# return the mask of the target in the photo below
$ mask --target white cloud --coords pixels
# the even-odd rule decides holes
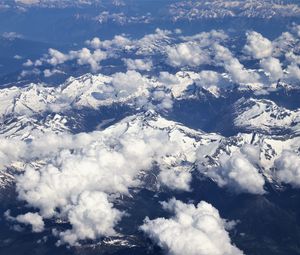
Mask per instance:
[[[19,215],[16,217],[11,216],[10,211],[11,210],[7,210],[4,214],[5,219],[9,221],[22,223],[23,224],[27,225],[31,225],[32,229],[32,231],[38,233],[44,231],[44,229],[45,225],[42,217],[37,213],[32,213],[30,212],[25,214]],[[15,226],[16,228],[20,228],[20,226]]]
[[[39,69],[35,68],[31,70],[23,70],[20,74],[18,78],[19,79],[20,79],[27,76],[34,75],[40,75],[41,73],[41,71]]]
[[[190,36],[181,37],[183,40],[188,41],[193,41],[197,42],[197,45],[199,45],[202,47],[209,47],[215,43],[220,43],[226,41],[228,38],[228,36],[224,31],[220,30],[212,30],[208,32],[201,32],[201,33]]]
[[[233,56],[230,50],[227,48],[219,44],[214,44],[212,45],[214,57],[218,65],[219,60],[220,61],[223,63],[229,62],[229,61],[233,59]]]
[[[88,134],[70,135],[66,134],[58,135],[45,135],[28,143],[18,140],[20,151],[9,156],[9,160],[4,162],[5,165],[15,160],[22,160],[27,166],[22,174],[16,176],[16,186],[19,199],[26,201],[28,205],[39,210],[39,215],[44,219],[64,219],[71,224],[71,229],[57,233],[63,243],[68,243],[76,246],[81,240],[98,238],[104,235],[114,235],[114,227],[121,218],[122,213],[113,209],[114,195],[119,194],[128,194],[128,188],[138,187],[142,184],[143,180],[139,178],[140,173],[151,170],[155,162],[159,166],[163,166],[164,158],[168,156],[178,158],[184,151],[176,141],[171,141],[167,133],[162,130],[156,130],[150,127],[141,128],[139,124],[125,122],[117,126]],[[158,180],[174,189],[189,190],[190,174],[178,172],[174,174],[162,174]],[[29,163],[42,159],[43,163],[34,167]],[[161,167],[160,172],[171,170]],[[3,152],[8,151],[5,146]]]
[[[35,232],[42,232],[44,229],[44,222],[42,217],[37,213],[30,213],[30,212],[23,215],[19,215],[14,219],[19,222],[27,225],[31,225],[32,227],[32,231]]]
[[[216,65],[220,65],[224,67],[224,68],[229,74],[233,82],[238,84],[242,83],[243,84],[259,82],[258,81],[260,77],[256,72],[249,72],[239,60],[233,56],[233,55],[229,49],[223,46],[218,44],[214,44],[213,47],[214,56],[214,60],[216,63]]]
[[[131,40],[122,35],[117,35],[112,38],[114,39],[101,41],[100,38],[96,37],[91,40],[88,40],[85,42],[87,46],[91,47],[95,49],[102,49],[109,50],[109,51],[118,49],[123,48],[130,47],[132,43]]]
[[[277,38],[272,42],[273,48],[273,55],[277,56],[277,57],[285,54],[286,53],[292,53],[293,49],[293,45],[296,43],[296,39],[292,34],[288,32],[284,32]]]
[[[191,43],[180,43],[180,44],[173,46],[168,46],[166,49],[167,59],[167,63],[174,67],[187,66],[191,66],[193,67],[209,63],[210,59],[206,52],[201,49],[197,44]]]
[[[56,74],[65,74],[64,72],[58,69],[54,69],[50,70],[51,69],[45,69],[43,72],[44,76],[46,77],[50,77]]]
[[[244,145],[240,151],[233,152],[232,155],[222,154],[219,160],[220,167],[215,168],[207,170],[207,175],[215,180],[221,188],[222,187],[226,186],[237,192],[243,192],[255,194],[265,194],[264,185],[265,183],[264,178],[259,172],[256,166],[259,161],[259,156],[258,149],[250,145]]]
[[[40,3],[40,0],[15,0],[16,3],[21,3],[27,5],[37,4]]]
[[[147,86],[147,80],[145,80],[141,74],[133,70],[130,70],[125,73],[117,73],[113,75],[112,84],[116,92],[118,97],[120,97],[127,96],[140,90],[144,90]]]
[[[99,65],[101,61],[107,58],[107,54],[104,52],[98,49],[93,52],[92,52],[87,48],[82,48],[81,50],[75,51],[70,51],[69,56],[70,59],[76,59],[78,64],[81,65],[90,65],[92,71],[95,72],[99,70],[100,69],[100,65]]]
[[[72,226],[72,229],[64,232],[59,233],[61,240],[58,244],[66,243],[73,246],[79,244],[78,241],[88,239],[94,240],[101,237],[106,236],[112,236],[116,234],[114,227],[120,220],[123,214],[117,209],[113,208],[113,204],[108,201],[108,197],[105,193],[101,192],[92,192],[86,191],[81,194],[76,202],[76,205],[71,208],[68,213],[68,218],[69,222]]]
[[[55,49],[50,48],[48,51],[49,55],[49,59],[46,61],[50,64],[54,66],[59,65],[57,64],[61,64],[69,60],[69,56]]]
[[[209,87],[218,85],[218,84],[220,80],[220,74],[216,72],[212,71],[201,71],[199,75],[200,75],[198,84],[202,86],[200,87]]]
[[[32,66],[35,64],[31,61],[33,60],[28,59],[24,64],[23,62],[23,66],[28,67]]]
[[[168,219],[162,218],[158,218],[153,220],[145,219],[144,224],[141,228],[152,240],[165,250],[168,254],[175,255],[243,255],[242,251],[232,244],[228,233],[226,230],[226,223],[220,216],[218,210],[211,205],[203,201],[196,206],[192,204],[186,204],[172,198],[167,204],[166,202],[162,203],[164,208],[175,214],[172,218]]]
[[[6,167],[10,165],[12,162],[16,161],[19,157],[24,151],[25,147],[26,147],[24,143],[15,140],[1,139],[0,137],[0,170],[2,170]]]
[[[132,70],[149,71],[150,71],[153,65],[151,60],[135,59],[123,59],[123,60],[127,67],[127,69]]]
[[[264,58],[269,57],[272,55],[273,48],[272,43],[271,41],[264,37],[259,33],[252,31],[247,33],[247,43],[244,48],[245,53],[251,56],[256,59],[260,59]]]
[[[69,53],[65,54],[55,49],[50,48],[48,52],[48,56],[45,58],[38,60],[41,64],[43,60],[44,61],[53,66],[56,66],[72,60],[76,60],[79,65],[90,65],[92,71],[95,72],[99,70],[100,68],[100,62],[105,59],[107,58],[107,56],[106,52],[102,51],[99,49],[92,51],[91,50],[87,48],[83,48],[79,50],[75,51],[70,51]],[[37,62],[35,62],[35,66],[37,66]]]
[[[2,38],[3,36],[4,38],[9,40],[12,41],[16,39],[19,39],[23,37],[21,34],[14,32],[5,32],[2,34]]]
[[[174,31],[175,34],[182,34],[182,30],[178,28],[177,27]]]
[[[297,64],[293,64],[289,65],[286,69],[287,73],[285,76],[286,79],[292,82],[298,82],[300,79],[300,69]]]
[[[290,184],[294,187],[299,188],[300,186],[300,160],[299,155],[291,151],[283,151],[282,155],[275,161],[275,166],[277,170],[276,172],[276,176],[280,182]]]
[[[21,60],[23,57],[19,55],[15,55],[13,58],[17,60]]]
[[[196,84],[201,87],[211,91],[214,90],[219,91],[219,89],[227,87],[230,85],[229,81],[225,81],[225,80],[220,73],[213,71],[202,71],[199,73],[199,77],[196,81]]]
[[[95,37],[91,40],[87,40],[86,43],[87,45],[95,49],[99,49],[101,47],[102,43],[100,39],[101,38]]]
[[[150,98],[152,101],[156,101],[157,105],[154,107],[153,108],[161,110],[167,110],[172,109],[173,105],[173,99],[170,93],[165,91],[166,90],[161,89],[157,88],[159,89],[154,90],[150,96]]]
[[[283,76],[283,72],[282,67],[280,62],[277,58],[269,57],[270,58],[262,59],[260,62],[261,67],[263,68],[265,72],[269,75],[269,79],[272,81],[277,81],[277,80],[282,78]]]
[[[179,190],[190,191],[190,185],[192,178],[192,176],[190,172],[181,170],[177,171],[175,170],[177,169],[167,169],[165,170],[160,172],[160,174],[158,176],[160,183],[166,186],[170,189],[175,190]]]
[[[289,53],[288,51],[285,55],[286,60],[290,62],[291,64],[295,64],[299,65],[300,63],[300,56],[295,54],[291,51]]]
[[[237,58],[234,58],[227,62],[226,62],[224,67],[228,72],[230,75],[233,81],[234,82],[239,84],[241,83],[245,84],[249,83],[258,82],[259,78],[260,78],[258,74],[254,72],[250,72],[241,64]]]
[[[176,75],[168,73],[169,72],[160,72],[159,79],[160,82],[166,86],[166,87],[171,86],[175,84],[178,84],[180,82]]]

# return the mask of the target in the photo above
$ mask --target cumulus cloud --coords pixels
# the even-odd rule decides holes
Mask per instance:
[[[262,59],[260,62],[261,67],[263,68],[265,72],[269,75],[269,79],[272,81],[277,81],[277,80],[282,78],[283,76],[283,72],[282,67],[280,62],[277,58],[269,57],[270,58]]]
[[[160,82],[167,85],[173,85],[179,83],[179,80],[176,75],[168,73],[169,72],[160,72],[159,79]]]
[[[290,51],[291,52],[287,52],[285,55],[286,60],[292,64],[298,64],[299,66],[300,62],[300,56],[295,54],[294,53]]]
[[[147,85],[147,80],[145,80],[141,74],[133,70],[130,70],[125,73],[117,73],[112,76],[113,77],[112,82],[111,82],[116,92],[118,97],[127,96],[140,90],[144,90]]]
[[[19,79],[29,76],[34,75],[40,75],[41,73],[41,71],[39,69],[35,68],[31,70],[23,70],[20,74],[18,78]]]
[[[17,60],[21,60],[23,57],[19,55],[15,55],[13,58]]]
[[[228,62],[234,58],[233,55],[229,49],[217,43],[216,43],[212,45],[214,54],[214,58],[217,62],[222,61],[220,62],[224,63]]]
[[[50,49],[47,55],[35,61],[29,60],[24,64],[28,67],[37,67],[43,64],[49,64],[54,67],[69,61],[75,61],[80,65],[86,65],[90,66],[93,73],[101,69],[101,61],[108,58],[121,58],[129,70],[149,71],[155,68],[150,58],[145,57],[154,54],[160,57],[166,57],[166,61],[169,65],[179,68],[198,67],[204,64],[224,67],[232,82],[241,85],[252,85],[260,88],[263,86],[258,70],[249,70],[243,63],[229,48],[221,45],[228,40],[228,35],[223,31],[212,30],[208,32],[204,32],[190,36],[176,36],[173,32],[166,30],[156,29],[154,33],[146,35],[139,39],[130,39],[123,35],[118,35],[109,40],[102,40],[97,37],[86,41],[86,47],[64,53],[54,49]],[[283,34],[273,42],[270,41],[257,32],[252,31],[247,34],[247,42],[244,48],[244,52],[261,61],[261,66],[269,74],[272,81],[282,76],[280,65],[275,58],[272,57],[272,52],[277,58],[285,55],[290,64],[291,76],[285,76],[286,80],[290,81],[294,79],[297,72],[295,64],[299,62],[298,56],[289,47],[296,42],[294,36],[288,32]],[[211,74],[212,79],[213,72],[206,70],[203,74]],[[29,75],[29,71],[25,71],[22,76]],[[205,88],[204,82],[197,84]],[[52,74],[46,70],[46,77]],[[218,86],[213,85],[208,87],[214,86],[216,91]],[[224,85],[223,82],[217,85]],[[175,39],[178,44],[174,44]],[[285,43],[285,39],[290,40]]]
[[[172,109],[173,105],[173,99],[170,93],[169,92],[164,90],[165,89],[160,89],[158,88],[152,92],[150,97],[151,99],[155,104],[155,105],[153,108],[161,110],[167,110]]]
[[[64,72],[58,69],[54,69],[50,70],[51,69],[45,69],[43,72],[44,76],[46,77],[50,77],[56,74],[65,74]]]
[[[55,49],[50,48],[48,51],[49,55],[49,59],[46,61],[50,64],[54,66],[59,65],[57,64],[61,64],[69,60],[69,56]]]
[[[293,46],[296,42],[296,38],[289,32],[284,32],[277,38],[272,42],[273,48],[273,55],[278,56],[283,55],[286,53],[291,53],[293,50]]]
[[[38,67],[36,66],[41,66],[42,65],[42,61],[41,60],[37,60],[33,62],[32,60],[28,59],[27,60],[27,61],[23,63],[23,66],[28,67],[34,66]]]
[[[116,35],[115,37],[110,40],[106,40],[102,41],[100,38],[96,37],[91,40],[87,40],[86,43],[86,45],[95,49],[100,49],[111,50],[115,49],[126,48],[127,46],[130,48],[132,44],[132,41],[124,36],[122,35]]]
[[[293,64],[289,65],[286,69],[287,74],[286,74],[285,78],[290,81],[293,82],[298,82],[300,79],[300,69],[297,64]]]
[[[123,60],[125,64],[129,70],[135,70],[146,71],[150,71],[153,65],[151,60],[135,59],[123,59]]]
[[[32,213],[30,212],[25,214],[19,215],[16,217],[11,216],[11,214],[10,210],[7,210],[4,214],[5,219],[13,222],[17,222],[21,223],[25,225],[29,225],[32,227],[32,231],[38,233],[44,231],[44,229],[45,225],[42,217],[37,213]]]
[[[196,79],[196,84],[201,87],[210,91],[213,93],[219,93],[219,90],[223,88],[229,87],[231,85],[230,82],[225,80],[220,73],[213,71],[201,71],[197,80]]]
[[[113,204],[108,201],[108,197],[105,193],[101,192],[94,192],[84,191],[79,197],[77,202],[76,200],[76,205],[71,208],[68,213],[68,218],[69,222],[72,226],[72,229],[59,233],[61,240],[58,244],[67,243],[73,246],[79,244],[78,241],[82,240],[91,239],[93,240],[103,236],[112,236],[116,234],[114,227],[120,220],[123,214],[117,209],[113,208]]]
[[[240,150],[232,153],[232,155],[222,154],[219,159],[220,166],[216,168],[210,169],[207,171],[207,175],[215,180],[221,188],[222,187],[226,186],[237,192],[243,192],[255,194],[264,194],[265,192],[264,187],[265,181],[263,176],[258,171],[257,167],[259,160],[259,155],[258,148],[254,147],[250,145],[244,145]]]
[[[87,40],[85,43],[89,46],[95,49],[99,49],[101,47],[102,43],[100,39],[101,38],[95,37],[91,40]]]
[[[249,55],[256,59],[260,59],[264,58],[269,57],[272,55],[273,47],[272,42],[266,38],[261,35],[262,34],[252,31],[247,33],[247,43],[244,48],[244,52]]]
[[[233,81],[234,82],[239,84],[240,83],[248,84],[246,83],[258,82],[259,78],[260,78],[258,74],[254,72],[250,72],[245,68],[243,64],[241,64],[237,58],[234,58],[229,61],[225,63],[225,68],[231,76],[231,77]]]
[[[229,49],[223,46],[218,44],[214,44],[213,46],[214,56],[214,60],[219,64],[217,65],[222,65],[224,68],[229,74],[233,82],[236,83],[240,84],[241,83],[245,84],[249,83],[258,82],[259,78],[260,78],[258,74],[255,72],[249,72],[239,60],[233,56],[233,55]]]
[[[144,223],[141,227],[142,231],[161,247],[170,254],[175,255],[180,255],[184,254],[189,255],[241,255],[244,253],[233,245],[226,229],[226,221],[221,218],[217,209],[211,205],[203,201],[201,201],[196,207],[192,204],[186,204],[172,198],[169,202],[163,202],[162,204],[165,209],[175,214],[171,219],[159,218],[153,220],[145,219]]]
[[[265,192],[263,187],[265,182],[263,176],[259,174],[255,166],[246,158],[240,154],[234,154],[230,157],[225,157],[221,158],[221,166],[218,173],[221,178],[218,183],[222,186],[227,185],[231,186],[239,192],[248,192],[254,194],[264,194]]]
[[[65,53],[60,52],[59,50],[50,48],[48,51],[48,55],[45,57],[38,60],[33,63],[32,61],[28,61],[24,64],[27,66],[32,66],[30,65],[38,66],[42,65],[43,61],[53,66],[56,66],[65,63],[65,62],[74,60],[80,65],[88,65],[90,66],[92,71],[95,72],[99,70],[100,68],[100,62],[105,59],[107,58],[107,56],[106,52],[102,51],[99,49],[92,51],[91,50],[87,48],[83,48],[79,50],[75,51],[70,51],[70,52],[65,54]]]
[[[295,152],[289,151],[283,151],[282,155],[275,161],[275,166],[277,170],[276,172],[276,176],[279,181],[285,183],[290,184],[294,187],[299,188],[300,186],[300,161],[299,154],[298,156]]]
[[[181,170],[177,171],[174,169],[170,169],[162,171],[161,171],[158,177],[160,183],[166,186],[170,189],[175,190],[179,190],[190,191],[190,185],[192,178],[192,176],[190,172]]]
[[[81,50],[75,51],[71,51],[69,54],[72,60],[73,59],[77,59],[77,63],[80,65],[90,65],[91,68],[93,72],[99,71],[100,67],[99,63],[107,57],[106,53],[98,49],[93,52],[86,48],[82,48]]]
[[[23,215],[18,215],[16,218],[16,222],[17,220],[20,224],[21,223],[28,225],[31,225],[32,227],[32,231],[35,232],[42,232],[44,229],[44,222],[42,217],[37,213],[30,213],[30,212]]]
[[[206,52],[201,49],[197,44],[191,43],[182,43],[175,46],[171,46],[167,47],[166,51],[167,57],[167,63],[174,67],[187,66],[191,66],[193,67],[209,63],[209,57]]]

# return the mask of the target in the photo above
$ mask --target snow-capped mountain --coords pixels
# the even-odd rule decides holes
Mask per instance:
[[[157,113],[153,111],[149,111],[128,117],[111,126],[101,131],[95,136],[95,142],[103,135],[106,137],[118,137],[130,135],[136,136],[139,134],[144,134],[150,137],[155,132],[159,132],[168,136],[168,143],[172,143],[176,144],[177,148],[174,153],[166,156],[161,163],[161,167],[178,171],[197,171],[196,163],[200,164],[202,169],[202,173],[208,173],[220,165],[220,156],[225,155],[231,156],[245,145],[249,144],[258,147],[262,173],[268,181],[273,182],[272,168],[275,160],[280,156],[283,150],[288,150],[297,151],[300,147],[300,138],[295,133],[293,137],[287,136],[277,136],[259,133],[259,128],[255,127],[257,132],[245,134],[241,133],[235,136],[225,137],[219,134],[208,133],[198,130],[191,129],[179,123],[165,119]],[[67,125],[68,119],[58,114],[43,119],[39,119],[21,117],[17,117],[6,120],[1,127],[1,136],[5,139],[23,140],[34,139],[42,140],[43,134],[58,134],[56,135],[70,134],[70,130]],[[281,128],[285,126],[285,121]],[[260,126],[264,127],[263,122]],[[276,113],[275,110],[271,115]]]
[[[263,18],[267,19],[280,16],[283,17],[295,17],[299,14],[300,10],[298,5],[294,2],[286,1],[274,1],[270,0],[264,1],[259,0],[235,1],[222,1],[218,0],[206,2],[208,1],[199,0],[197,1],[180,1],[175,3],[171,5],[170,12],[172,15],[174,20],[182,19],[195,20],[206,18],[212,19],[216,18],[235,17],[259,18]]]
[[[62,196],[62,202],[71,199],[69,210],[78,206],[68,195],[86,188],[108,193],[111,202],[126,209],[141,192],[150,192],[157,195],[166,192],[184,192],[191,195],[195,187],[191,184],[196,180],[200,182],[210,182],[219,188],[235,194],[246,193],[261,195],[271,191],[283,192],[283,180],[279,175],[281,158],[287,151],[293,155],[298,155],[300,148],[300,138],[297,125],[300,111],[285,109],[266,99],[243,98],[227,105],[228,111],[233,113],[232,127],[244,132],[230,136],[193,129],[175,120],[170,120],[167,112],[155,108],[150,110],[139,107],[134,103],[162,86],[162,79],[142,78],[138,82],[144,82],[146,86],[130,94],[117,95],[122,90],[109,90],[113,85],[113,77],[89,74],[76,78],[71,78],[56,88],[34,83],[24,88],[13,87],[0,90],[1,97],[7,104],[2,105],[2,115],[0,129],[0,189],[12,189],[16,185],[25,202],[32,204],[42,211],[49,198],[48,189],[52,192],[50,201]],[[166,88],[171,95],[172,100],[182,102],[208,100],[210,95],[217,102],[237,92],[233,90],[219,94],[216,90],[205,89],[196,84],[202,80],[196,72],[180,72],[174,75],[173,85]],[[117,235],[112,237],[110,243],[105,240],[96,247],[115,247],[114,240],[127,240],[127,236]],[[117,104],[131,106],[132,111],[122,111],[117,119],[112,118]],[[65,213],[60,213],[50,219],[60,226],[69,220]],[[91,131],[82,133],[81,126],[92,117],[95,124]],[[98,117],[105,107],[112,119]],[[134,247],[136,240],[129,240],[125,247]],[[53,180],[53,182],[43,182],[45,176]],[[73,176],[70,183],[68,176]],[[32,186],[26,184],[32,182]]]
[[[181,156],[176,155],[170,163],[169,167],[175,167],[174,162],[178,161],[180,166],[185,159],[192,165],[199,161],[201,165],[205,168],[205,172],[209,172],[213,168],[219,165],[220,156],[225,154],[230,156],[241,149],[245,145],[250,144],[259,148],[260,148],[260,159],[262,163],[262,169],[264,175],[272,182],[271,169],[275,160],[280,156],[283,150],[297,150],[300,146],[300,137],[294,137],[289,139],[286,137],[278,137],[252,133],[253,134],[245,134],[241,133],[235,136],[229,137],[225,137],[218,134],[210,133],[206,133],[202,131],[190,129],[179,123],[173,121],[167,120],[151,110],[150,112],[129,117],[123,120],[119,123],[109,128],[109,130],[118,129],[120,124],[127,126],[126,132],[134,132],[138,133],[145,129],[162,130],[168,133],[170,141],[175,141],[179,143],[183,153]],[[189,170],[196,170],[193,168]]]
[[[77,7],[84,6],[97,5],[101,4],[102,0],[87,0],[83,1],[79,0],[72,1],[66,0],[50,0],[52,1],[44,0],[34,0],[30,1],[22,0],[15,1],[5,0],[1,0],[0,4],[4,6],[11,7],[19,7],[28,8],[32,7],[49,8],[58,8]],[[119,1],[111,1],[114,3],[118,4]]]
[[[246,99],[243,98],[237,101],[234,105],[234,125],[239,128],[246,131],[253,132],[260,132],[268,134],[299,134],[300,128],[300,110],[289,110],[279,106],[274,103],[273,101],[265,99],[252,99],[254,98]]]
[[[22,88],[16,87],[5,88],[0,90],[0,99],[2,103],[0,106],[0,118],[5,119],[7,115],[17,116],[21,115],[32,116],[37,114],[41,115],[48,112],[63,112],[72,109],[97,109],[104,106],[111,106],[114,104],[119,104],[134,105],[139,108],[137,100],[151,100],[151,96],[153,92],[166,90],[172,98],[177,100],[197,97],[201,89],[195,84],[202,77],[198,74],[193,72],[179,72],[174,76],[175,82],[168,84],[159,80],[142,76],[137,73],[133,72],[115,79],[110,76],[88,74],[75,78],[71,77],[58,87],[50,87],[43,84],[31,84]],[[220,91],[214,87],[204,88],[209,93],[217,97],[220,95]],[[132,88],[123,88],[122,79],[131,79],[132,74]]]
[[[50,114],[44,118],[40,116],[32,117],[21,116],[17,116],[7,117],[0,125],[0,138],[12,138],[24,140],[34,138],[35,136],[39,136],[43,134],[50,133],[58,133],[69,132],[68,124],[69,118],[65,116],[62,116],[58,114]]]
[[[164,17],[172,18],[174,21],[182,19],[192,20],[206,18],[221,18],[230,17],[265,18],[267,19],[275,17],[296,17],[300,11],[296,1],[291,0],[277,1],[268,0],[266,1],[257,0],[237,1],[224,1],[216,0],[208,2],[203,0],[191,1],[183,1],[177,0],[170,4],[166,3],[162,4],[163,10],[169,10],[169,14]],[[112,1],[108,2],[100,0],[71,1],[67,0],[60,1],[56,0],[50,0],[31,1],[21,0],[15,1],[5,0],[1,0],[0,5],[3,8],[22,8],[26,9],[34,7],[43,8],[72,8],[77,7],[81,8],[93,6],[95,8],[112,7],[129,7],[134,3],[124,0]],[[135,4],[135,8],[142,8],[144,4]],[[161,19],[161,17],[154,17],[157,19]],[[118,17],[113,18],[118,20]],[[124,9],[126,12],[126,8],[122,8]],[[128,18],[131,19],[130,15]]]
[[[299,253],[300,226],[300,101],[300,9],[299,0],[158,0],[154,1],[120,0],[0,0],[0,222],[0,254],[113,255],[165,255],[237,255],[250,254],[295,255]]]
[[[106,86],[111,82],[111,77],[105,76],[100,74],[98,75],[87,74],[77,78],[70,78],[60,86],[56,87],[48,87],[41,84],[31,84],[23,88],[15,87],[0,90],[0,99],[2,103],[0,107],[0,117],[3,118],[9,115],[24,115],[31,116],[37,114],[41,114],[45,112],[50,112],[63,111],[72,108],[85,108],[96,109],[101,106],[110,105],[114,103],[125,103],[139,96],[147,93],[147,90],[140,90],[135,93],[119,96],[117,91],[112,90]]]

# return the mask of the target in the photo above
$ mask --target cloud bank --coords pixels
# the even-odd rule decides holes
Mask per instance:
[[[129,189],[137,189],[143,185],[143,178],[154,166],[158,166],[160,170],[157,178],[158,186],[165,186],[172,190],[181,190],[190,191],[191,173],[180,168],[174,173],[168,165],[181,164],[181,160],[186,160],[185,152],[186,148],[176,140],[171,140],[168,133],[164,130],[156,129],[150,126],[142,126],[145,122],[129,118],[118,124],[102,131],[96,131],[92,133],[84,133],[76,135],[66,134],[45,134],[28,142],[18,140],[9,146],[1,148],[1,167],[5,168],[16,162],[23,162],[25,170],[16,176],[16,188],[19,199],[25,201],[29,207],[35,209],[35,213],[29,212],[24,215],[17,215],[14,220],[24,224],[32,225],[33,231],[38,232],[43,231],[45,219],[60,219],[71,224],[71,228],[63,231],[53,229],[54,233],[60,240],[58,244],[80,245],[81,240],[96,239],[106,236],[117,235],[115,227],[125,213],[114,208],[114,204],[119,195],[130,195]],[[12,139],[3,139],[8,145]],[[13,150],[14,146],[20,150]]]

